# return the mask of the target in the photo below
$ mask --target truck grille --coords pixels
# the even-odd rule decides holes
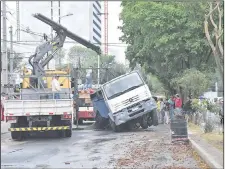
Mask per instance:
[[[135,102],[137,102],[143,100],[148,97],[148,93],[147,92],[143,92],[141,93],[140,93],[134,96],[119,103],[115,104],[116,109],[118,110],[124,107],[133,107]]]

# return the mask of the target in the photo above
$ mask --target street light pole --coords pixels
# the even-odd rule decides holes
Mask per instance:
[[[13,33],[12,35],[13,31],[13,27],[11,26],[9,27],[10,31],[9,29],[10,37],[10,74],[14,73],[13,72],[13,64],[14,60],[13,49]]]

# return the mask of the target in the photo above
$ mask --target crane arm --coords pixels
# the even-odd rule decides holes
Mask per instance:
[[[45,74],[45,72],[44,68],[54,56],[54,55],[63,45],[66,38],[66,36],[63,30],[60,30],[56,31],[56,35],[57,34],[52,40],[48,41],[45,42],[40,45],[36,48],[35,54],[30,56],[29,58],[29,62],[33,68],[33,74],[39,76],[41,76]],[[47,56],[47,58],[43,59],[44,57],[49,51],[52,51],[52,54]]]
[[[101,50],[99,46],[97,46],[86,40],[73,33],[66,28],[52,20],[45,16],[39,13],[35,13],[37,14],[32,15],[36,18],[47,24],[53,28],[56,32],[60,30],[64,31],[65,35],[66,36],[84,46],[91,49],[96,52],[96,53],[100,55],[101,54]]]
[[[97,46],[86,40],[73,33],[66,28],[50,19],[43,15],[39,13],[32,15],[36,18],[47,24],[53,28],[56,32],[56,36],[51,40],[45,42],[37,47],[34,55],[30,56],[29,61],[30,64],[33,68],[33,74],[39,76],[41,76],[45,74],[44,66],[46,66],[49,62],[54,56],[54,55],[63,45],[65,41],[66,37],[68,37],[77,42],[88,48],[92,49],[94,51],[99,55],[101,54],[101,50],[99,46]],[[44,56],[50,51],[53,53],[43,60]]]

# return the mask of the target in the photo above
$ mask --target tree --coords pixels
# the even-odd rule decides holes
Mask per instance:
[[[147,72],[150,72],[158,78],[164,85],[166,89],[172,93],[175,93],[174,86],[170,83],[172,79],[178,77],[185,69],[195,68],[202,71],[208,69],[212,69],[214,72],[214,62],[211,57],[212,51],[208,44],[203,31],[203,19],[207,5],[200,2],[193,3],[183,2],[161,2],[139,1],[123,1],[122,3],[123,9],[121,13],[120,18],[123,22],[121,29],[124,35],[120,39],[128,44],[126,56],[133,67],[136,63],[140,63],[144,67]]]
[[[84,47],[78,46],[72,46],[74,47],[70,48],[68,55],[68,61],[74,65],[78,64],[80,65],[81,69],[80,73],[80,77],[83,81],[84,83],[86,72],[86,70],[81,68],[83,68],[89,68],[91,65],[93,68],[93,79],[94,83],[97,83],[97,69],[96,69],[98,66],[98,57],[97,53],[96,53],[90,49]],[[100,58],[100,68],[104,68],[102,69],[100,69],[100,83],[105,83],[105,82],[114,78],[125,73],[126,72],[125,67],[124,65],[120,64],[115,61],[115,56],[109,55],[101,55]]]
[[[65,49],[61,48],[63,49],[61,49],[54,55],[54,59],[59,62],[59,66],[57,63],[56,67],[58,67],[62,65],[62,63],[65,59]]]
[[[195,97],[198,97],[209,88],[210,82],[207,76],[203,73],[195,69],[187,69],[178,77],[173,79],[171,83],[179,88],[181,87],[190,93],[187,94],[191,94]]]
[[[209,9],[208,14],[205,15],[205,19],[204,24],[205,35],[212,50],[213,55],[218,69],[221,77],[222,80],[223,78],[224,73],[223,66],[224,52],[223,48],[224,48],[222,41],[223,29],[223,10],[220,8],[223,8],[223,2],[218,0],[215,2],[209,2]],[[209,25],[208,20],[210,20],[210,24]],[[210,30],[210,26],[214,28],[212,28]]]

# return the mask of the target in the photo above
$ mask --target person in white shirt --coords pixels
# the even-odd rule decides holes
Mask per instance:
[[[84,87],[86,89],[93,87],[92,86],[92,67],[90,66],[88,70],[87,68],[86,75],[86,81]]]
[[[60,99],[60,96],[58,92],[62,91],[61,90],[60,84],[58,80],[59,78],[59,76],[55,76],[57,77],[53,77],[52,84],[52,91],[54,94],[54,99]]]

